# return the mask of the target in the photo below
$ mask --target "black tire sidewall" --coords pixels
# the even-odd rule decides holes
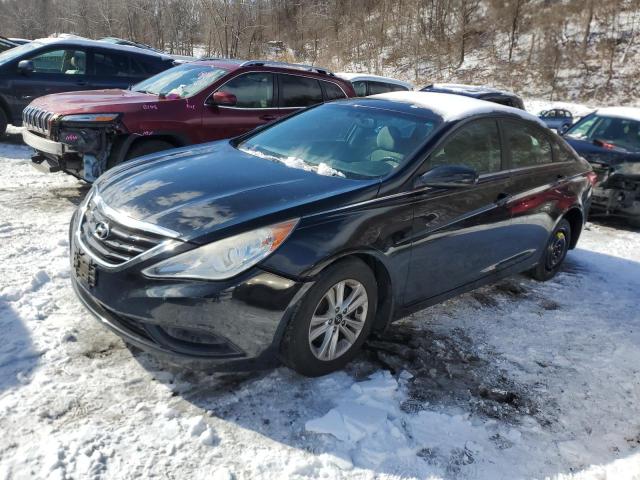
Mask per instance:
[[[123,161],[127,161],[135,158],[165,150],[176,148],[172,144],[163,140],[151,140],[139,141],[132,146],[127,152],[125,156]]]
[[[370,268],[362,261],[358,259],[348,259],[335,264],[327,268],[300,301],[289,323],[281,345],[281,359],[289,367],[306,376],[319,376],[327,374],[342,368],[357,355],[362,345],[370,333],[375,317],[378,300],[376,279]],[[321,361],[314,356],[309,345],[308,339],[310,322],[316,307],[328,289],[340,281],[347,279],[352,279],[361,283],[366,289],[369,302],[367,316],[362,332],[351,349],[338,358],[332,361]]]
[[[554,229],[547,242],[544,247],[544,251],[540,259],[538,264],[531,273],[534,279],[541,281],[545,281],[554,277],[562,266],[563,264],[571,244],[572,233],[570,224],[567,220],[563,218]],[[549,244],[559,231],[564,231],[566,238],[567,247],[564,252],[562,258],[554,268],[550,269],[547,268],[546,263],[547,257],[549,253],[548,248]]]
[[[8,118],[5,112],[1,107],[0,109],[0,137],[2,137],[5,135],[8,124]]]

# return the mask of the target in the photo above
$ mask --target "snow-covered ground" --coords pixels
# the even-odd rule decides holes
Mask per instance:
[[[70,216],[87,189],[79,182],[63,174],[44,175],[29,166],[28,152],[15,133],[0,146],[0,460],[0,479],[168,478],[193,479],[370,478],[497,479],[640,479],[640,233],[619,224],[592,223],[554,281],[540,284],[521,275],[433,307],[393,326],[385,339],[373,342],[349,370],[317,379],[303,378],[284,368],[252,374],[215,376],[179,371],[159,363],[147,354],[129,352],[122,341],[97,324],[74,297],[69,282],[67,229]]]

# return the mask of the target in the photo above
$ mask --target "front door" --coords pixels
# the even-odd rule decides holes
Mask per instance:
[[[20,118],[23,110],[31,101],[40,96],[64,92],[88,89],[87,80],[87,54],[84,49],[73,47],[59,48],[40,52],[30,59],[33,63],[34,71],[20,76],[16,83],[15,102],[12,106],[14,117]],[[17,63],[15,69],[17,73]]]
[[[429,156],[421,173],[440,165],[462,165],[473,168],[480,176],[477,184],[464,187],[438,188],[427,188],[416,201],[414,209],[412,255],[404,304],[412,305],[448,292],[492,274],[511,264],[516,251],[509,241],[511,218],[505,201],[510,182],[509,175],[503,157],[497,121],[493,119],[482,119],[470,122],[457,129]]]

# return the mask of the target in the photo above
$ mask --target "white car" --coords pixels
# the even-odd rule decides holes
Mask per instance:
[[[351,82],[358,97],[362,97],[372,95],[396,91],[406,91],[413,90],[414,86],[410,83],[392,78],[375,75],[356,73],[340,72],[335,75]]]

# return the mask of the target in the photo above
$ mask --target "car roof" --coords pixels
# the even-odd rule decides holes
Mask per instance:
[[[432,89],[436,90],[438,89],[445,90],[459,94],[474,96],[479,96],[491,94],[503,94],[512,96],[516,95],[511,92],[496,89],[491,87],[483,86],[469,85],[449,83],[435,83],[424,87],[424,89]]]
[[[362,98],[343,101],[348,103],[374,106],[409,113],[419,114],[420,110],[432,112],[440,117],[446,122],[456,121],[480,114],[504,113],[530,121],[542,127],[547,127],[538,117],[520,109],[507,106],[483,100],[457,94],[434,92],[412,91],[399,91],[380,94]]]
[[[272,70],[290,73],[292,70],[301,73],[312,75],[319,79],[324,78],[328,80],[339,81],[345,82],[346,80],[336,75],[324,67],[318,66],[289,63],[269,60],[250,60],[219,58],[203,58],[198,59],[193,62],[195,64],[215,66],[231,71],[242,69],[251,69],[258,68],[272,71]]]
[[[352,82],[355,81],[379,81],[399,85],[411,89],[415,88],[411,83],[400,80],[394,78],[364,73],[339,72],[335,75]]]
[[[614,117],[632,120],[640,121],[640,108],[632,107],[609,107],[605,108],[601,108],[596,110],[596,114],[609,117]]]
[[[88,39],[81,37],[70,37],[68,38],[45,38],[34,40],[33,42],[45,45],[55,44],[53,45],[70,46],[95,47],[103,49],[107,49],[148,56],[170,60],[174,59],[169,55],[137,47],[126,45],[121,45],[95,40]]]

